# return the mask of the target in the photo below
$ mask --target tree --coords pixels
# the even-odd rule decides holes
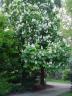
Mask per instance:
[[[31,73],[39,71],[40,73],[40,84],[43,85],[45,84],[44,80],[45,76],[45,72],[44,71],[48,68],[53,68],[53,69],[57,68],[61,66],[64,66],[64,64],[67,60],[68,52],[66,52],[67,48],[68,48],[63,40],[64,39],[60,36],[59,35],[60,20],[57,15],[58,15],[58,10],[59,10],[55,5],[59,4],[53,0],[39,0],[41,1],[35,0],[36,1],[32,0],[15,0],[9,1],[11,0],[5,0],[3,8],[5,13],[9,18],[9,22],[10,22],[14,29],[16,34],[16,39],[17,37],[19,44],[18,42],[19,59],[21,71],[22,79],[22,84],[24,84],[24,80],[26,79],[26,74],[24,74],[25,72],[31,76],[34,74],[31,74]]]

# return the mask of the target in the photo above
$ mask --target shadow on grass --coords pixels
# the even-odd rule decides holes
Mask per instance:
[[[42,91],[42,90],[54,88],[54,86],[50,85],[43,85],[45,86],[39,85],[34,86],[31,88],[26,88],[22,86],[19,84],[17,85],[13,85],[13,89],[9,95],[10,96],[12,94],[20,94],[28,92],[35,92]]]

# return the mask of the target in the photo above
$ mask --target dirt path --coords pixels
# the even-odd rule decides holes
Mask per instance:
[[[48,89],[47,89],[37,92],[30,92],[22,94],[14,94],[9,96],[57,96],[61,94],[70,90],[71,85],[69,84],[65,84],[61,83],[63,84],[59,83],[52,82],[48,82],[46,83],[55,87]]]

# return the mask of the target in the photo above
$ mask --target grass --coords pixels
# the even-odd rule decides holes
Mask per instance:
[[[61,80],[63,79],[58,80],[54,79],[47,79],[47,81],[59,83],[70,83],[70,81],[66,80]]]
[[[67,92],[69,93],[65,93],[59,96],[72,96],[72,92]]]

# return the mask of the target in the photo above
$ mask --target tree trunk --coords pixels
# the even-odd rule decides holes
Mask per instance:
[[[21,85],[24,86],[24,78],[25,80],[24,76],[23,65],[22,63],[21,65]]]
[[[44,67],[42,65],[40,72],[40,84],[44,86],[45,85],[45,81],[44,80],[45,76]]]

